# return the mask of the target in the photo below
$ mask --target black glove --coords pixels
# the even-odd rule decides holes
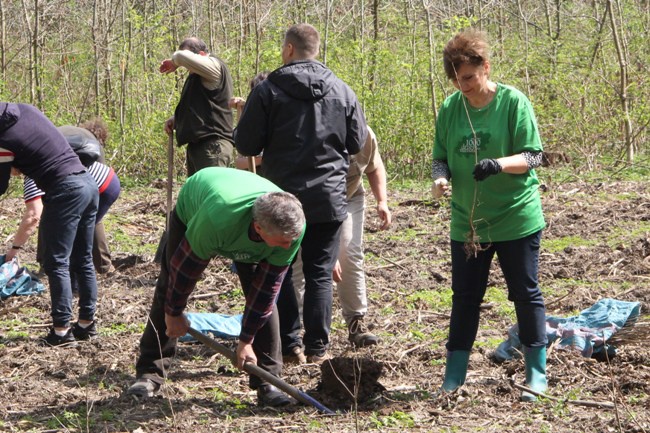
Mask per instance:
[[[473,171],[473,175],[476,181],[481,181],[487,178],[488,176],[497,174],[502,171],[502,167],[496,159],[483,159],[476,164]]]

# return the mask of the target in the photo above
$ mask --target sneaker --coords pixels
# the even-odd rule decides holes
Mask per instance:
[[[294,399],[286,395],[273,385],[266,383],[264,383],[259,386],[257,390],[258,404],[259,406],[276,407],[281,407],[297,403]]]
[[[72,329],[72,333],[75,339],[80,340],[88,340],[92,338],[97,336],[98,334],[96,327],[96,321],[92,321],[92,322],[89,326],[85,328],[80,326],[78,322],[74,323]]]
[[[291,353],[287,355],[283,355],[283,364],[292,364],[301,365],[306,363],[307,361],[306,357],[301,346],[295,346],[290,349]]]
[[[349,334],[348,338],[351,344],[356,347],[364,347],[372,345],[376,345],[379,341],[379,338],[367,330],[364,324],[363,320],[363,316],[354,316],[350,322],[349,327],[348,325]]]
[[[53,327],[51,327],[50,331],[44,340],[46,344],[52,347],[74,347],[78,345],[73,335],[72,328],[69,328],[64,336],[60,336],[56,334]]]
[[[160,384],[150,379],[144,378],[138,378],[127,390],[127,395],[132,395],[138,398],[144,399],[148,398],[153,397],[156,392],[160,389]]]
[[[323,361],[328,360],[332,358],[330,354],[326,351],[323,351],[323,352],[319,354],[307,355],[306,357],[307,363],[314,364],[321,364]]]

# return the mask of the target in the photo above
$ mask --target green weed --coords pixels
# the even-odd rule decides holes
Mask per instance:
[[[391,414],[386,416],[382,416],[375,412],[370,417],[371,422],[377,429],[381,429],[383,427],[406,427],[410,428],[415,426],[415,422],[412,415],[405,413],[401,411],[396,411]]]
[[[406,305],[408,309],[415,309],[422,308],[423,304],[428,309],[435,309],[435,310],[451,308],[451,299],[452,293],[450,287],[443,290],[420,290],[406,297],[407,304]]]
[[[589,246],[593,246],[599,243],[595,240],[584,239],[577,236],[567,236],[559,238],[551,239],[542,239],[542,243],[541,246],[544,251],[552,253],[555,253],[563,251],[568,247]]]

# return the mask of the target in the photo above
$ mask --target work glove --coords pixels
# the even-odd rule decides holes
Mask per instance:
[[[502,171],[502,167],[496,159],[483,159],[476,164],[473,171],[473,175],[476,181],[481,181],[492,175],[498,174]]]

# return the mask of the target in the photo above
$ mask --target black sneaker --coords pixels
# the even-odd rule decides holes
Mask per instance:
[[[44,340],[46,344],[52,347],[74,347],[78,345],[73,334],[73,328],[69,328],[64,336],[60,336],[56,334],[54,329],[52,326],[49,333]]]
[[[75,339],[80,340],[88,340],[98,335],[96,327],[96,321],[93,321],[90,325],[85,328],[80,326],[78,322],[74,323],[72,329],[72,333]]]

